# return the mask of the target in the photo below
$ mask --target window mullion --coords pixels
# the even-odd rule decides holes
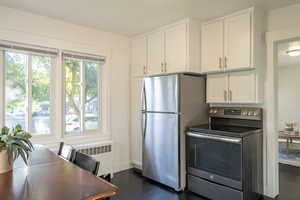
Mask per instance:
[[[29,54],[28,56],[27,67],[27,97],[26,114],[26,119],[27,119],[26,123],[28,127],[28,132],[32,132],[32,98],[32,55]]]
[[[80,87],[81,95],[80,93],[81,107],[81,116],[80,114],[81,129],[82,133],[84,133],[85,129],[84,117],[85,115],[85,71],[83,63],[83,61],[81,61],[80,64],[80,72],[81,80]]]
[[[5,114],[4,108],[5,96],[5,81],[4,83],[5,77],[5,70],[4,66],[5,60],[5,52],[6,51],[2,50],[0,52],[0,127],[2,127],[4,126]]]

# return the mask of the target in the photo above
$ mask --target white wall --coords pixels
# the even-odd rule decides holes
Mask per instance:
[[[300,104],[299,106],[300,98],[300,92],[299,88],[300,84],[300,65],[298,66],[289,66],[279,67],[278,70],[278,119],[279,129],[282,130],[284,129],[284,121],[294,121],[298,123],[298,127],[300,124]]]
[[[276,45],[274,42],[293,38],[299,36],[299,21],[300,15],[299,11],[300,7],[300,4],[296,4],[290,6],[273,10],[268,13],[267,23],[267,29],[268,33],[266,34],[267,46],[267,66],[265,88],[265,119],[264,123],[266,131],[264,135],[268,138],[265,141],[268,148],[266,149],[267,155],[267,162],[265,163],[268,167],[266,172],[265,170],[265,175],[267,182],[265,186],[265,191],[267,196],[274,197],[279,194],[279,182],[278,165],[276,164],[278,161],[278,145],[277,136],[278,124],[277,93],[278,91],[276,87],[278,80],[275,74],[275,70],[276,60],[274,52]]]
[[[291,29],[296,28],[300,26],[300,11],[299,13],[300,7],[300,3],[298,3],[293,5],[281,8],[275,9],[270,11],[268,15],[268,24],[267,29],[268,31],[283,30]]]
[[[129,135],[130,113],[129,105],[130,95],[130,83],[129,79],[130,67],[130,41],[127,37],[107,32],[104,32],[68,23],[50,18],[0,6],[0,40],[5,40],[62,49],[101,55],[108,57],[108,62],[105,66],[105,81],[107,92],[110,96],[109,102],[107,102],[108,118],[110,118],[110,126],[107,127],[104,140],[109,140],[113,137],[115,157],[115,169],[116,171],[128,168],[130,163],[129,148]],[[75,143],[85,141],[80,139]]]

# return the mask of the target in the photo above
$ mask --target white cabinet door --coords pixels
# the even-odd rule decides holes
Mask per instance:
[[[140,37],[132,40],[132,50],[131,55],[132,67],[131,65],[132,76],[133,76],[137,77],[146,75],[147,71],[146,65],[147,57],[147,42],[146,37]]]
[[[256,103],[256,73],[252,71],[247,71],[243,72],[231,73],[229,76],[229,101],[232,103]]]
[[[247,12],[240,14],[232,16],[226,17],[225,20],[224,42],[225,68],[229,70],[245,68],[250,68],[251,66],[251,12],[247,11]]]
[[[141,111],[142,105],[141,101],[142,83],[142,78],[133,78],[131,82],[131,162],[137,166],[137,167],[141,167],[142,165],[142,134],[141,119],[142,121]]]
[[[226,74],[219,74],[215,75],[208,75],[207,78],[207,103],[224,103],[228,102],[228,75]]]
[[[186,71],[187,55],[187,24],[181,24],[170,28],[165,31],[165,40],[166,58],[165,56],[166,64],[166,72],[181,72]]]
[[[203,72],[207,72],[220,71],[222,67],[223,49],[223,20],[218,20],[207,24],[206,24],[202,26],[201,42],[201,71]]]
[[[148,37],[147,49],[148,61],[148,73],[151,74],[155,74],[162,73],[163,71],[163,65],[165,61],[164,58],[165,54],[164,53],[164,32],[157,32],[150,34]]]

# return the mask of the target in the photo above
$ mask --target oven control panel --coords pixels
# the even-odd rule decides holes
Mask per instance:
[[[262,110],[261,108],[249,107],[237,107],[239,108],[233,107],[212,107],[209,109],[209,113],[210,117],[214,117],[231,118],[249,119],[258,120],[262,120]]]

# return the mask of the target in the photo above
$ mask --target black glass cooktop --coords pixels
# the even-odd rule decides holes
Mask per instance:
[[[198,132],[211,134],[224,135],[234,137],[243,137],[253,133],[254,132],[259,131],[262,129],[252,127],[234,126],[223,125],[219,125],[203,124],[205,125],[201,125],[194,127],[189,128],[189,131],[194,132]]]

